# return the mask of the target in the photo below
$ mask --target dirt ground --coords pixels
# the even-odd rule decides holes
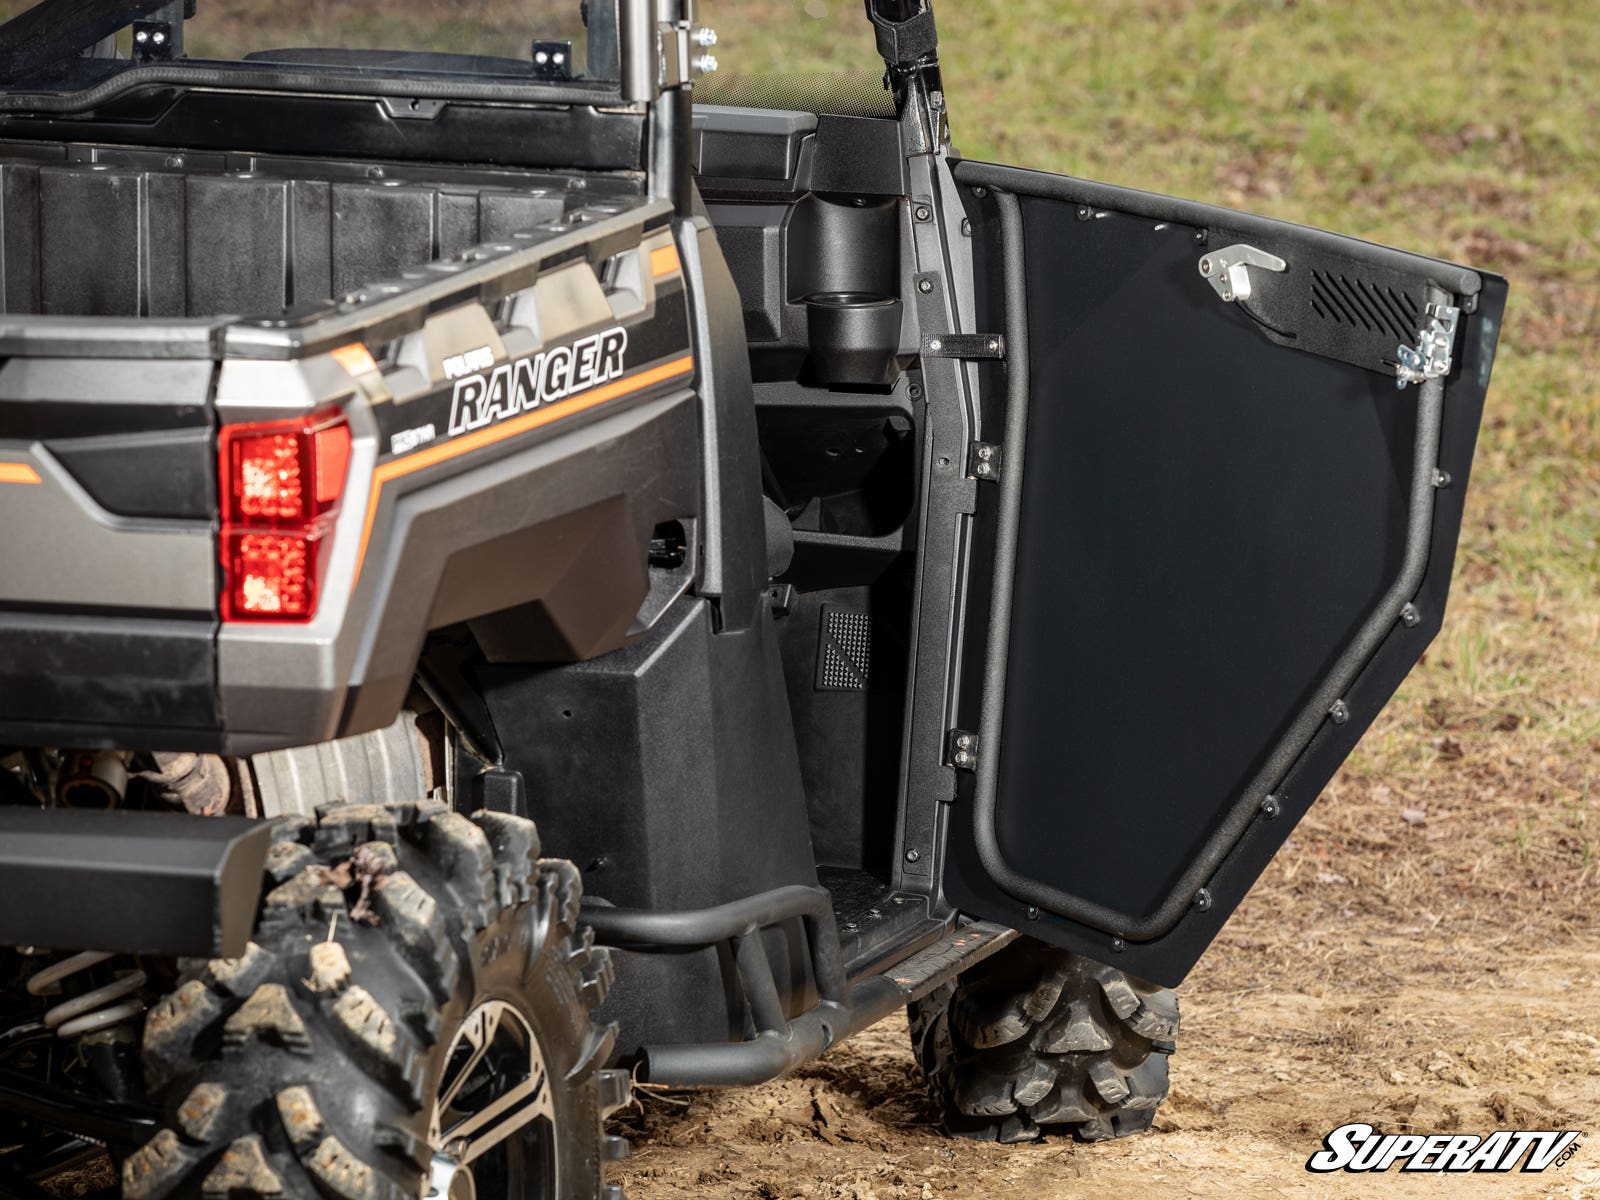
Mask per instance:
[[[1600,812],[1590,798],[1600,774],[1600,28],[1588,0],[1421,0],[1403,10],[1371,0],[1128,0],[1113,6],[1058,0],[999,3],[938,4],[951,115],[968,156],[1195,196],[1421,250],[1505,273],[1513,287],[1468,499],[1450,611],[1439,639],[1185,985],[1172,1092],[1151,1133],[1113,1144],[986,1146],[943,1139],[921,1094],[902,1019],[889,1020],[789,1079],[748,1093],[646,1098],[625,1125],[635,1150],[623,1173],[631,1198],[1109,1198],[1188,1196],[1600,1197]],[[1590,1135],[1566,1167],[1535,1176],[1310,1175],[1303,1166],[1330,1129],[1360,1119],[1395,1133],[1580,1128]],[[841,19],[860,5],[819,0],[705,0],[724,62],[753,71],[817,72],[838,64]]]
[[[1315,1197],[1348,1195],[1600,1198],[1600,932],[1594,928],[1593,844],[1583,838],[1564,854],[1573,814],[1496,802],[1458,741],[1446,735],[1438,762],[1459,785],[1454,804],[1398,796],[1392,786],[1348,775],[1321,802],[1183,988],[1183,1026],[1172,1062],[1172,1093],[1149,1134],[1091,1146],[1059,1138],[1014,1148],[951,1140],[939,1134],[908,1047],[903,1017],[885,1021],[789,1079],[743,1093],[647,1096],[622,1125],[635,1146],[622,1174],[632,1200],[688,1196],[876,1200],[975,1198]],[[1452,1177],[1428,1174],[1316,1175],[1303,1168],[1328,1130],[1357,1119],[1391,1132],[1487,1132],[1501,1128],[1586,1130],[1587,1141],[1565,1167],[1538,1175]]]

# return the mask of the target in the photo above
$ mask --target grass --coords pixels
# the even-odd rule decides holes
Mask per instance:
[[[1380,833],[1402,849],[1381,851],[1368,876],[1384,881],[1371,901],[1392,910],[1472,905],[1474,896],[1521,897],[1524,910],[1585,922],[1594,906],[1596,832],[1587,817],[1589,788],[1600,769],[1600,21],[1590,0],[1427,0],[1404,6],[1367,0],[1131,0],[1112,6],[1076,0],[948,3],[936,6],[954,138],[965,156],[1051,170],[1240,207],[1466,263],[1509,276],[1513,289],[1469,495],[1452,600],[1444,631],[1262,886],[1265,891],[1305,884],[1294,857],[1335,855]],[[857,0],[705,0],[701,14],[722,33],[721,60],[748,71],[809,71],[871,65]],[[1398,817],[1403,806],[1429,815],[1413,829]]]

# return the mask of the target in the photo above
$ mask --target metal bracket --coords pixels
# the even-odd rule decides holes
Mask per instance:
[[[948,764],[959,770],[975,772],[978,764],[978,756],[981,740],[978,734],[967,730],[953,729],[947,735],[946,760]]]
[[[1248,300],[1252,295],[1252,283],[1248,268],[1255,267],[1280,274],[1288,269],[1285,260],[1246,244],[1236,244],[1206,254],[1199,259],[1198,268],[1200,273],[1211,285],[1224,302]]]
[[[1003,460],[1003,451],[1001,446],[983,442],[973,442],[969,448],[967,471],[968,477],[988,482],[999,482]]]
[[[1420,332],[1416,347],[1400,346],[1397,350],[1397,388],[1404,389],[1407,384],[1418,384],[1447,375],[1453,366],[1453,349],[1462,309],[1456,306],[1431,303],[1426,308],[1427,323]]]
[[[1003,334],[970,334],[952,333],[930,335],[924,338],[921,352],[924,357],[968,360],[983,359],[999,360],[1005,358],[1005,344]]]
[[[132,59],[140,64],[167,62],[174,58],[174,30],[171,22],[160,20],[143,20],[132,23]]]
[[[534,40],[531,47],[532,77],[542,81],[567,81],[572,79],[572,45],[570,41],[544,41]]]

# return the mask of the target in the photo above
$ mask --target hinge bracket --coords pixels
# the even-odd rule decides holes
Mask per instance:
[[[921,352],[924,357],[969,360],[987,359],[996,360],[1005,358],[1005,342],[1002,334],[970,334],[952,333],[927,335],[924,339]]]
[[[959,770],[975,772],[978,765],[978,757],[981,740],[977,733],[960,729],[953,729],[947,733],[946,758],[947,764]]]
[[[1420,332],[1418,343],[1415,347],[1401,345],[1397,350],[1397,388],[1403,389],[1409,384],[1418,384],[1447,375],[1453,366],[1453,349],[1462,310],[1457,306],[1429,303],[1426,308],[1427,323]]]
[[[1003,461],[1003,449],[998,445],[982,442],[972,442],[969,448],[967,471],[968,477],[987,482],[999,482]]]

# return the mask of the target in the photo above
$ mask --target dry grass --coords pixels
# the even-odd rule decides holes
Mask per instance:
[[[1110,7],[1073,0],[946,3],[938,6],[954,132],[965,154],[1216,201],[1360,235],[1507,274],[1513,289],[1469,495],[1451,605],[1442,634],[1189,979],[1174,1091],[1152,1137],[1090,1148],[1050,1143],[1009,1152],[946,1142],[914,1126],[894,1135],[874,1114],[911,1068],[900,1030],[886,1023],[828,1068],[748,1095],[698,1100],[688,1115],[645,1120],[630,1185],[641,1195],[792,1197],[1215,1196],[1455,1195],[1450,1182],[1419,1177],[1320,1179],[1303,1172],[1305,1157],[1334,1124],[1366,1118],[1391,1129],[1593,1128],[1600,1104],[1600,634],[1600,24],[1593,4],[1424,0],[1402,8],[1369,0],[1133,0]],[[860,53],[832,51],[859,7],[853,0],[708,0],[704,9],[725,35],[720,57],[746,69],[814,70],[860,63]],[[1592,1139],[1561,1179],[1474,1179],[1474,1194],[1600,1198],[1600,1164]]]
[[[938,5],[947,89],[956,139],[967,156],[1060,171],[1242,207],[1462,261],[1509,276],[1513,289],[1470,492],[1451,605],[1442,634],[1235,919],[1198,976],[1200,986],[1238,989],[1271,979],[1333,984],[1380,969],[1354,929],[1406,938],[1460,980],[1517,938],[1563,939],[1592,928],[1600,864],[1600,608],[1600,24],[1593,4],[1428,0],[1399,9],[1373,0],[1133,0],[1110,7],[1073,0]],[[748,70],[815,70],[860,65],[862,46],[854,0],[707,0],[702,10],[723,32],[722,60]]]

